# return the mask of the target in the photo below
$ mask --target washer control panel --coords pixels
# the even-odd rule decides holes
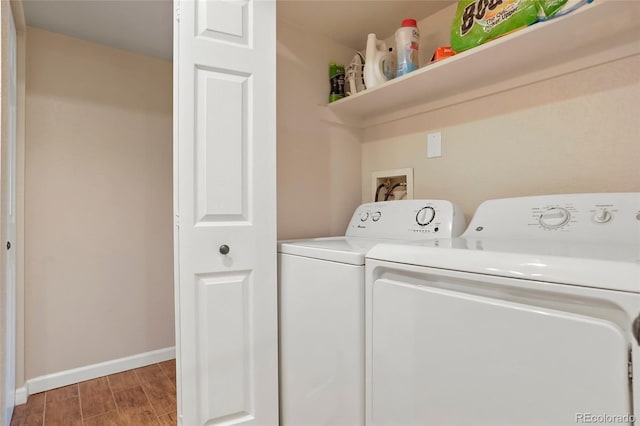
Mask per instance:
[[[357,208],[346,231],[346,236],[358,236],[363,237],[413,240],[435,238],[446,238],[458,236],[463,232],[465,224],[463,212],[454,204],[445,200],[400,200],[363,204]]]
[[[640,193],[601,193],[597,194],[567,194],[490,200],[481,204],[463,236],[471,238],[495,238],[524,239],[539,238],[598,242],[631,243],[638,244],[640,240]]]
[[[436,216],[436,212],[434,206],[426,206],[421,208],[416,215],[416,223],[420,226],[424,227],[432,223]]]

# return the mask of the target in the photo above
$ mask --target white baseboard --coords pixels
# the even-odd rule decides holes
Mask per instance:
[[[27,402],[27,396],[28,398],[26,383],[25,386],[19,387],[21,388],[16,389],[15,394],[15,405],[19,405],[24,404]]]
[[[175,346],[166,348],[95,364],[42,376],[27,380],[26,385],[16,390],[16,396],[15,400],[17,405],[26,403],[27,399],[29,395],[100,377],[168,360],[175,358]]]

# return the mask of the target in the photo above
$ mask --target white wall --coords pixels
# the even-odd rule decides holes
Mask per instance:
[[[495,198],[557,193],[590,192],[640,191],[640,106],[640,58],[635,56],[457,105],[368,128],[364,131],[362,151],[362,201],[371,201],[371,172],[413,166],[415,198],[444,198],[460,203],[468,219],[483,200]],[[422,58],[430,57],[435,46],[446,44],[454,9],[450,7],[433,17],[419,22],[421,37],[432,37],[421,42]],[[442,158],[426,158],[426,136],[431,131],[442,131]]]
[[[27,36],[26,115],[26,193],[25,330],[25,367],[26,379],[145,352],[174,345],[172,206],[172,63],[33,28],[29,28]]]
[[[321,110],[326,108],[329,92],[328,68],[331,61],[348,65],[355,51],[326,38],[315,35],[279,20],[277,30],[277,176],[278,239],[282,239],[320,236],[343,235],[351,215],[360,201],[360,178],[361,132],[324,121]]]

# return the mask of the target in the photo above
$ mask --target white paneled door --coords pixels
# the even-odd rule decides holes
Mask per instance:
[[[278,393],[275,164],[275,1],[244,0],[181,0],[176,2],[174,41],[174,132],[176,306],[179,423],[185,426],[225,424],[272,425],[278,424]]]

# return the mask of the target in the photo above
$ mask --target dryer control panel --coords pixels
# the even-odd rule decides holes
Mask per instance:
[[[458,236],[464,231],[465,222],[462,210],[450,201],[442,200],[400,200],[385,202],[369,203],[359,206],[354,213],[346,231],[346,236],[354,236],[372,238],[382,238],[412,240],[421,240],[433,238],[448,238]]]
[[[563,240],[598,243],[637,244],[640,240],[640,193],[602,193],[598,194],[566,194],[490,200],[481,204],[462,237],[487,239],[491,238]]]

